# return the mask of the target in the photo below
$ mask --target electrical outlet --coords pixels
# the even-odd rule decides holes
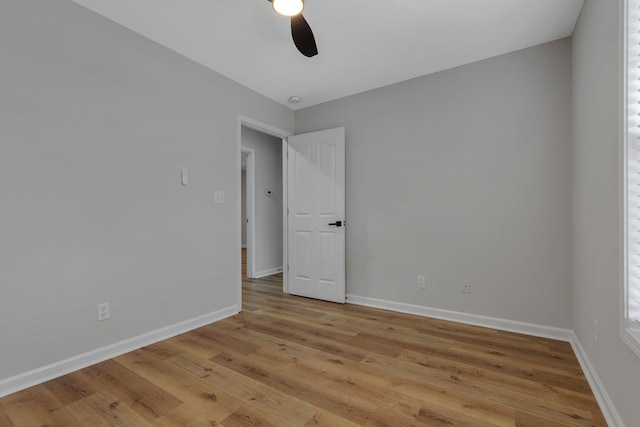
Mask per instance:
[[[593,334],[594,340],[597,344],[598,340],[598,322],[596,318],[594,318],[593,321]]]
[[[97,319],[98,321],[102,321],[106,320],[110,318],[110,308],[109,303],[102,303],[97,306]]]
[[[426,285],[425,278],[424,276],[418,276],[417,287],[420,289],[426,289]]]
[[[463,280],[462,282],[461,289],[461,293],[465,293],[470,294],[471,292],[471,282],[467,280]]]

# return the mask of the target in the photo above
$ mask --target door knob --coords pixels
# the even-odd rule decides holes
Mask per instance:
[[[342,221],[337,221],[333,223],[329,223],[328,225],[333,226],[340,227],[344,224],[343,223]]]

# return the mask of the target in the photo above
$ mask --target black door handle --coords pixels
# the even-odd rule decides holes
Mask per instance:
[[[342,225],[342,221],[337,221],[333,223],[329,223],[328,225],[332,226],[341,227]]]

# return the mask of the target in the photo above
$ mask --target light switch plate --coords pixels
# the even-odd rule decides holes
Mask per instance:
[[[214,203],[219,204],[224,204],[225,202],[225,192],[220,190],[216,190],[215,192],[214,190]]]
[[[187,186],[188,184],[188,169],[186,168],[182,168],[181,171],[181,182],[183,186]]]

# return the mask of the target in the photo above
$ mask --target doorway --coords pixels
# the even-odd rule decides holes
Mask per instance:
[[[286,221],[286,139],[289,133],[240,115],[238,119],[239,196],[239,213],[240,241],[237,249],[238,259],[238,289],[237,298],[239,309],[242,305],[243,257],[246,261],[246,276],[249,280],[274,276],[279,278],[282,272],[282,290],[286,293],[286,232],[283,228]],[[241,213],[246,211],[246,217]]]
[[[255,213],[248,221],[254,225],[252,232],[253,241],[247,248],[254,266],[253,277],[262,277],[282,272],[282,292],[301,296],[342,303],[346,301],[345,206],[345,128],[327,129],[293,136],[285,132],[239,115],[238,120],[238,179],[241,175],[242,145],[249,146],[248,139],[270,139],[272,146],[280,146],[280,155],[270,156],[281,159],[275,173],[271,170],[271,176],[280,175],[280,181],[270,181],[260,173],[261,167],[257,167],[254,179],[254,197],[252,205]],[[266,239],[258,236],[262,220],[260,203],[275,195],[265,206],[278,207],[280,214],[270,214],[274,218],[281,217],[281,224],[262,227],[262,232],[272,237]],[[242,310],[242,295],[243,289],[240,217],[238,220],[237,270],[238,274],[237,293],[238,308]],[[260,270],[265,267],[260,258],[261,254],[272,260],[277,256],[279,266]],[[256,150],[256,158],[261,158],[257,150],[269,145],[259,142],[251,147]],[[239,178],[237,195],[241,194]],[[238,196],[238,212],[242,210]]]

